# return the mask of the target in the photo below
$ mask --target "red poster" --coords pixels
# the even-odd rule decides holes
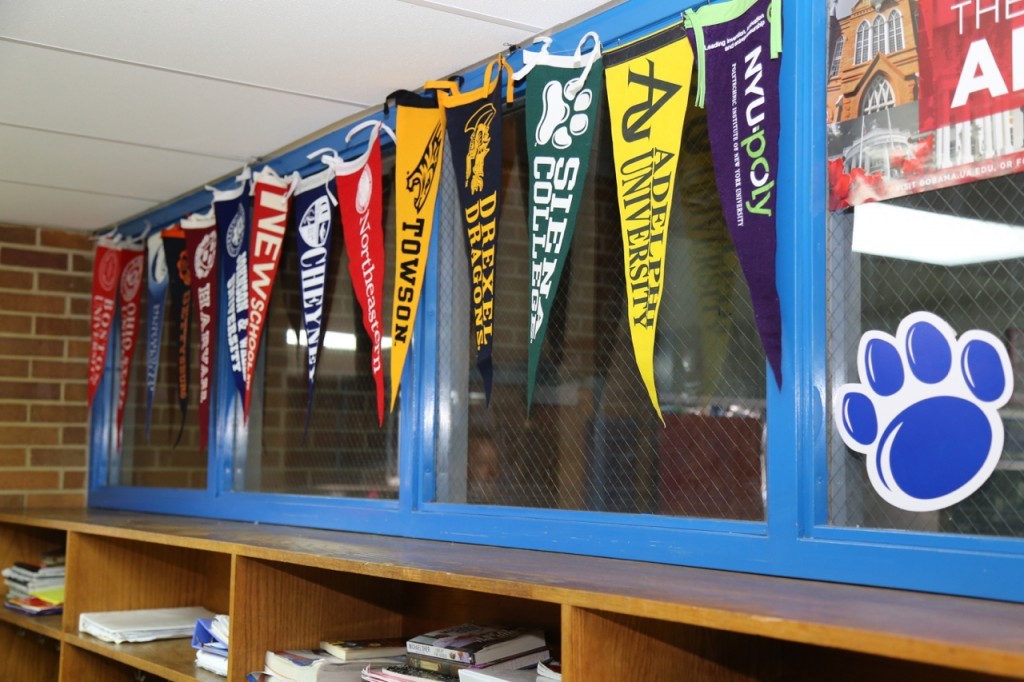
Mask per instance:
[[[88,403],[91,408],[93,400],[104,370],[110,331],[114,315],[116,296],[116,289],[123,265],[121,250],[111,241],[102,241],[97,244],[94,260],[91,312],[91,332],[90,355],[88,372]]]
[[[118,395],[116,414],[116,436],[117,450],[121,445],[124,409],[126,405],[130,374],[139,330],[140,304],[145,258],[145,251],[141,242],[124,248],[122,252],[124,265],[120,279],[120,346]]]
[[[213,368],[216,311],[216,293],[215,286],[217,271],[217,226],[212,209],[207,215],[191,215],[180,222],[185,235],[186,245],[192,273],[191,289],[199,324],[199,417],[200,435],[199,440],[200,452],[206,449],[209,431],[210,402]]]

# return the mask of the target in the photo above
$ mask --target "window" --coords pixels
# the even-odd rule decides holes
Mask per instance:
[[[883,75],[877,74],[869,86],[865,94],[861,108],[862,116],[895,107],[895,95],[893,90],[887,79]]]
[[[884,18],[879,14],[872,23],[871,32],[871,45],[870,56],[880,53],[886,53],[886,23]]]
[[[888,30],[888,52],[893,53],[904,49],[904,41],[902,23],[902,15],[898,10],[894,10],[889,14],[887,22]]]
[[[845,38],[841,35],[837,41],[835,46],[832,60],[829,72],[829,79],[834,78],[838,75],[840,69],[842,54],[845,44]]]
[[[865,21],[860,24],[857,30],[855,48],[855,64],[860,64],[868,61],[869,55],[869,50],[871,39],[871,29],[869,23]]]

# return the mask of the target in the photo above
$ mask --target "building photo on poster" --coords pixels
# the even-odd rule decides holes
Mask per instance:
[[[831,0],[826,100],[827,106],[830,210],[1024,171],[1024,0]]]

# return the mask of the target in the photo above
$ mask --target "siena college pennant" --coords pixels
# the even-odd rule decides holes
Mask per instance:
[[[693,60],[693,54],[681,23],[605,54],[606,80],[624,254],[627,312],[638,370],[659,418],[664,422],[656,390],[653,364],[656,329],[665,280],[664,266],[668,227]]]
[[[225,337],[232,376],[239,398],[245,400],[245,359],[248,313],[248,264],[250,212],[249,173],[247,169],[238,179],[240,183],[238,187],[228,190],[213,190],[213,209],[218,228],[219,242],[218,270],[220,275],[219,284],[224,290],[226,332]]]
[[[778,165],[780,119],[778,85],[781,48],[781,0],[734,0],[686,11],[685,16],[697,56],[698,74],[696,104],[707,108],[708,131],[717,185],[724,213],[751,296],[756,326],[777,384],[781,388],[781,315],[776,283],[776,181]]]
[[[88,371],[88,405],[91,406],[105,367],[110,331],[114,316],[118,284],[123,266],[122,251],[113,241],[104,239],[97,243],[94,260],[91,306],[90,337],[90,353]]]
[[[201,452],[206,449],[209,431],[209,418],[212,389],[214,346],[216,332],[217,292],[215,287],[217,268],[217,225],[212,210],[205,214],[194,214],[182,220],[181,225],[184,232],[192,273],[191,288],[198,320],[199,346],[199,446]]]
[[[185,241],[185,234],[177,224],[162,233],[164,252],[169,279],[170,310],[177,329],[176,340],[178,379],[177,393],[181,417],[181,422],[175,446],[179,443],[183,434],[189,399],[189,362],[190,344],[191,282],[192,276]]]
[[[255,366],[263,329],[265,325],[271,293],[279,264],[284,235],[286,230],[289,202],[297,176],[282,178],[270,167],[266,167],[254,176],[254,195],[253,218],[250,241],[250,257],[248,283],[248,315],[245,368],[246,376],[246,394],[244,404],[244,414],[247,421],[251,399]]]
[[[422,95],[401,91],[394,96],[397,107],[396,123],[398,140],[395,165],[396,183],[396,222],[397,226],[391,335],[391,392],[390,409],[394,410],[409,347],[411,343],[429,252],[429,248],[442,169],[445,135],[445,115],[433,95]]]
[[[147,272],[146,356],[146,441],[150,442],[153,400],[159,374],[161,343],[162,339],[168,282],[168,269],[164,254],[162,235],[158,232],[149,236],[146,242]]]
[[[477,353],[477,366],[483,380],[486,401],[489,405],[493,380],[492,346],[494,331],[495,262],[498,216],[501,204],[502,154],[501,78],[503,69],[508,71],[506,101],[511,102],[513,98],[512,68],[500,57],[487,65],[482,86],[471,92],[449,95],[439,90],[438,98],[445,111],[448,138],[460,201],[467,257],[469,262],[473,335]]]
[[[139,327],[141,293],[145,264],[144,245],[140,242],[125,247],[122,252],[124,265],[119,281],[120,309],[120,340],[118,393],[115,424],[116,438],[116,449],[120,451],[123,429],[123,417],[127,398],[131,368],[134,356]]]
[[[527,411],[531,407],[541,351],[551,308],[570,247],[588,169],[592,142],[601,95],[603,69],[599,39],[592,31],[582,38],[573,56],[557,56],[549,54],[550,39],[546,39],[540,52],[523,52],[524,67],[515,75],[518,80],[528,74],[526,97],[526,128],[530,176],[530,316],[527,389]],[[585,56],[581,52],[584,45],[592,40],[595,46]]]
[[[349,273],[354,293],[363,312],[363,326],[371,342],[371,369],[376,388],[378,423],[382,426],[385,412],[385,393],[382,348],[384,320],[383,309],[385,264],[384,259],[384,237],[382,221],[382,170],[379,131],[383,130],[394,139],[394,133],[385,125],[379,122],[370,122],[371,136],[365,153],[357,159],[342,161],[329,156],[322,157],[322,161],[334,167],[345,245],[348,255]],[[350,131],[348,138],[360,130],[363,126],[358,126]]]

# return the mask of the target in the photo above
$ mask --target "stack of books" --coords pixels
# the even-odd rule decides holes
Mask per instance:
[[[229,617],[225,615],[217,615],[212,618],[202,618],[196,620],[192,641],[192,645],[196,650],[196,666],[222,676],[227,677],[227,662],[229,638]]]
[[[30,615],[48,615],[61,613],[63,609],[65,582],[64,549],[60,548],[43,553],[40,557],[38,563],[18,562],[1,570],[7,590],[4,607]]]
[[[248,682],[360,682],[362,672],[368,665],[387,666],[404,664],[405,639],[376,639],[347,641],[337,640],[322,641],[320,649],[300,650],[278,650],[265,652],[265,671],[250,673],[247,677]]]

